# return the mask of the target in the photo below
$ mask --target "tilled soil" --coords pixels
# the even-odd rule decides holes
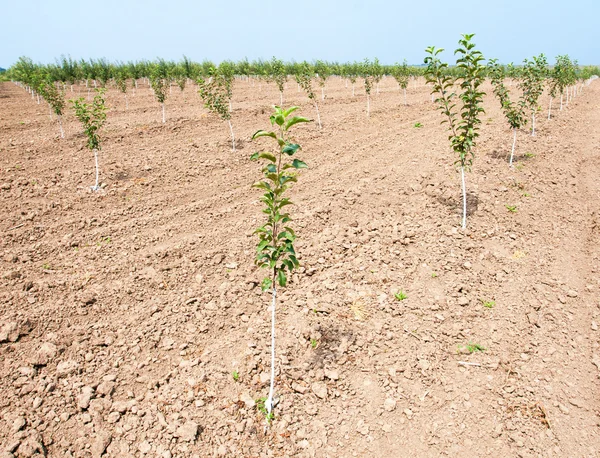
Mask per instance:
[[[515,169],[507,167],[512,136],[495,99],[488,95],[474,169],[467,176],[469,214],[467,231],[460,230],[460,183],[442,119],[422,81],[410,82],[407,107],[394,79],[386,78],[371,102],[371,117],[367,118],[364,91],[353,93],[340,79],[330,79],[320,106],[324,129],[302,124],[294,132],[303,149],[298,156],[309,164],[291,191],[301,268],[278,298],[276,408],[270,427],[255,402],[268,394],[270,364],[270,296],[257,286],[265,274],[254,267],[255,228],[262,224],[260,193],[249,186],[261,177],[259,164],[249,161],[249,155],[269,142],[249,143],[252,132],[269,127],[268,116],[280,97],[274,86],[239,80],[234,90],[233,117],[238,149],[232,153],[227,125],[205,110],[193,87],[174,89],[166,105],[166,125],[146,83],[141,81],[126,110],[123,95],[112,89],[108,96],[110,111],[100,158],[102,190],[94,194],[93,156],[71,111],[65,117],[65,139],[59,138],[56,117],[51,121],[46,103],[37,104],[25,90],[10,83],[0,84],[0,362],[0,457],[209,457],[213,456],[376,457],[594,457],[600,455],[599,413],[600,231],[600,82],[591,83],[560,112],[555,101],[552,120],[539,112],[535,137],[519,132]],[[315,117],[314,108],[291,81],[285,93],[286,103],[300,104],[303,116]],[[87,95],[85,87],[76,86],[67,96]]]

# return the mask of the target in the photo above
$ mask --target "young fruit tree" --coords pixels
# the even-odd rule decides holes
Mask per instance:
[[[262,170],[264,178],[252,186],[265,191],[260,200],[266,205],[263,211],[267,216],[267,222],[255,231],[259,238],[255,262],[260,267],[268,270],[269,274],[262,282],[262,291],[270,290],[272,295],[271,314],[271,378],[268,398],[265,402],[268,420],[273,419],[275,367],[275,318],[277,286],[282,288],[287,285],[288,277],[299,264],[293,244],[296,238],[295,232],[289,225],[291,219],[286,207],[293,204],[285,194],[293,182],[297,182],[297,170],[307,168],[306,162],[292,158],[301,146],[292,142],[289,136],[289,129],[299,123],[311,122],[303,117],[289,116],[299,108],[295,106],[286,109],[276,106],[270,118],[271,125],[277,129],[273,131],[259,130],[252,136],[252,140],[262,137],[270,137],[277,142],[278,152],[274,153],[266,151],[254,153],[251,157],[252,160],[263,160],[266,164]]]
[[[97,88],[95,97],[90,104],[84,102],[84,97],[70,101],[75,109],[75,115],[83,125],[84,131],[88,139],[87,146],[94,154],[95,162],[95,185],[91,187],[92,191],[97,191],[100,189],[99,182],[99,174],[98,153],[101,148],[99,133],[100,128],[104,125],[106,118],[105,93],[105,89]]]
[[[296,76],[297,83],[299,84],[306,93],[309,99],[312,100],[315,106],[317,117],[318,127],[322,128],[319,110],[317,100],[314,93],[312,86],[312,80],[314,76],[314,71],[311,65],[307,62],[303,62],[300,69],[298,74]]]
[[[42,96],[48,103],[53,111],[57,116],[61,138],[64,138],[64,132],[62,124],[62,119],[65,103],[65,98],[64,90],[60,90],[54,82],[47,79],[41,83],[39,90]]]
[[[222,120],[227,121],[230,129],[232,144],[232,150],[235,151],[235,139],[232,125],[230,108],[232,93],[232,79],[229,79],[228,76],[223,74],[213,67],[209,72],[209,79],[199,78],[197,82],[199,87],[199,93],[204,102],[206,108],[220,116]]]
[[[535,137],[535,114],[540,108],[538,102],[539,98],[543,92],[544,88],[544,84],[547,74],[547,60],[543,53],[538,56],[534,56],[532,61],[525,59],[519,86],[523,91],[523,95],[527,108],[530,110],[532,118],[532,131],[531,135]]]
[[[379,63],[379,59],[375,58],[371,66],[372,72],[373,81],[374,81],[376,88],[376,94],[380,94],[380,83],[384,75],[384,70],[383,66]]]
[[[320,60],[315,61],[314,69],[316,74],[318,78],[318,82],[321,89],[322,97],[323,101],[325,97],[324,90],[326,82],[330,75],[331,71],[327,63]]]
[[[556,57],[556,62],[551,73],[551,85],[560,95],[560,111],[563,111],[563,94],[571,82],[574,71],[572,62],[568,55],[560,55]]]
[[[407,103],[406,90],[409,84],[410,70],[408,67],[406,60],[405,59],[402,65],[397,63],[393,66],[392,71],[392,75],[399,85],[403,89],[404,99],[404,104],[406,107]]]
[[[125,69],[118,69],[115,73],[115,83],[120,92],[124,94],[126,105],[126,110],[128,110],[127,86],[128,75]]]
[[[499,64],[496,59],[490,59],[488,65],[488,74],[490,77],[494,93],[499,99],[505,117],[513,131],[513,141],[509,164],[512,168],[517,135],[517,131],[523,127],[527,122],[525,115],[525,101],[522,96],[517,104],[510,100],[510,93],[504,84],[505,74],[504,68]]]
[[[161,105],[162,109],[162,122],[166,123],[165,110],[165,102],[167,98],[167,91],[170,86],[170,82],[168,73],[168,64],[163,60],[161,59],[152,66],[150,73],[150,83],[155,96],[157,100]]]
[[[427,56],[424,61],[427,66],[425,71],[426,81],[433,85],[432,93],[439,95],[435,101],[439,105],[439,109],[446,118],[442,123],[447,122],[450,133],[449,138],[453,151],[459,156],[454,164],[460,167],[461,174],[463,209],[462,228],[466,228],[467,208],[465,176],[465,170],[471,170],[474,158],[474,151],[481,121],[479,117],[485,111],[482,107],[484,91],[479,90],[485,79],[485,67],[482,63],[484,58],[481,52],[475,49],[475,45],[472,41],[474,34],[463,34],[459,42],[459,46],[454,53],[457,57],[456,66],[460,73],[458,80],[462,91],[458,97],[463,102],[460,111],[456,111],[456,93],[452,92],[454,81],[452,76],[448,74],[448,64],[441,62],[438,56],[443,50],[433,46],[426,49]]]
[[[367,117],[370,117],[370,98],[374,80],[374,69],[373,64],[372,64],[367,57],[362,64],[361,69],[361,75],[364,80],[364,85],[367,98]]]
[[[271,66],[270,68],[272,73],[271,78],[276,84],[280,92],[280,105],[283,106],[283,97],[285,85],[288,77],[286,69],[284,62],[274,57],[273,57],[271,61]]]

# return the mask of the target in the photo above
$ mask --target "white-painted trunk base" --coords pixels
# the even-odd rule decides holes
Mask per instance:
[[[517,133],[517,129],[515,128],[513,128],[514,133],[513,138],[513,142],[512,149],[510,157],[509,164],[512,168],[513,165],[513,160],[516,143]]]
[[[462,189],[463,205],[463,209],[462,228],[465,229],[466,227],[467,213],[467,209],[466,188],[465,179],[464,166],[461,166],[461,173]]]
[[[273,287],[272,294],[272,299],[271,312],[272,317],[271,332],[271,376],[269,394],[267,399],[265,402],[265,406],[269,415],[270,415],[273,409],[274,405],[273,399],[274,395],[275,367],[275,345],[276,341],[275,336],[275,321],[276,315],[275,311],[276,307],[276,287]]]

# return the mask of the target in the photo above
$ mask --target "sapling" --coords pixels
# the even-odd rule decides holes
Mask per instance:
[[[376,94],[380,94],[379,86],[382,79],[384,75],[384,69],[380,64],[378,58],[375,58],[371,66],[372,72],[373,81],[374,81],[376,88]]]
[[[160,59],[151,69],[150,78],[150,83],[155,96],[157,100],[161,105],[162,109],[162,122],[166,123],[165,110],[165,103],[167,96],[167,90],[170,84],[168,73],[168,66],[164,60]]]
[[[106,118],[105,94],[105,90],[98,88],[95,96],[91,104],[85,103],[83,97],[71,101],[75,110],[75,115],[83,125],[84,131],[88,139],[87,146],[94,153],[96,174],[95,185],[90,188],[94,191],[99,190],[99,176],[98,153],[101,148],[100,136],[98,132],[105,122]]]
[[[228,79],[227,75],[224,75],[213,67],[209,70],[209,79],[198,78],[199,93],[204,102],[205,106],[211,111],[219,115],[223,120],[228,122],[230,130],[232,142],[232,150],[235,151],[235,139],[231,119],[230,105],[231,101],[232,93],[231,87],[232,81]]]
[[[119,70],[115,72],[115,83],[120,92],[122,92],[124,95],[125,100],[126,104],[126,110],[128,110],[127,86],[127,82],[128,76],[125,70]]]
[[[433,46],[426,49],[428,55],[424,61],[427,66],[425,71],[426,81],[433,85],[432,94],[437,93],[439,97],[435,100],[439,105],[439,109],[446,118],[443,122],[448,122],[450,133],[449,138],[453,150],[459,157],[455,164],[460,167],[462,188],[463,208],[462,229],[466,228],[467,207],[465,177],[465,170],[470,170],[474,159],[474,151],[480,123],[480,114],[485,113],[482,107],[484,91],[479,90],[484,81],[484,72],[485,68],[482,63],[484,57],[480,51],[475,50],[475,44],[471,41],[474,34],[463,34],[459,42],[459,48],[453,53],[459,55],[456,64],[461,73],[459,78],[462,91],[459,97],[462,102],[462,106],[458,112],[454,101],[456,94],[452,92],[454,81],[453,77],[448,74],[448,64],[441,62],[438,56],[443,50]]]
[[[373,66],[366,57],[361,67],[361,74],[364,80],[364,83],[367,100],[367,117],[371,116],[370,115],[370,99],[371,91],[373,86],[374,78],[374,72]]]
[[[283,99],[284,87],[288,77],[286,69],[284,63],[280,60],[273,57],[271,61],[271,71],[272,73],[271,78],[276,84],[280,92],[280,103],[283,107]]]
[[[322,128],[319,110],[317,100],[314,93],[312,86],[312,80],[314,76],[314,71],[310,64],[304,61],[298,74],[296,75],[296,79],[298,83],[303,89],[306,93],[309,99],[312,100],[315,106],[317,117],[318,127]]]
[[[255,263],[260,267],[268,269],[269,274],[262,282],[262,291],[270,290],[272,295],[271,313],[272,317],[271,334],[271,377],[269,394],[264,404],[267,410],[267,418],[271,418],[274,405],[275,351],[275,316],[277,292],[277,286],[282,288],[287,285],[288,277],[299,264],[293,244],[296,238],[295,231],[287,224],[292,220],[286,208],[292,203],[285,193],[292,183],[297,182],[297,170],[307,168],[307,164],[298,159],[291,159],[301,146],[292,142],[289,136],[289,129],[299,123],[311,122],[303,117],[290,115],[299,108],[294,106],[285,110],[277,105],[270,117],[271,126],[275,127],[275,131],[259,130],[252,136],[252,140],[262,137],[270,137],[276,141],[279,149],[277,153],[265,151],[255,153],[251,156],[252,160],[262,159],[267,165],[262,169],[264,178],[252,186],[265,191],[261,199],[266,208],[262,211],[267,215],[267,222],[255,231],[259,238]]]
[[[404,98],[404,104],[406,107],[407,103],[406,90],[409,83],[410,71],[407,64],[406,60],[404,60],[403,64],[395,64],[392,70],[392,75],[396,80],[399,85],[403,90]]]
[[[502,66],[498,64],[496,59],[490,59],[488,66],[488,73],[490,77],[494,92],[499,100],[506,119],[513,131],[513,141],[509,164],[512,167],[517,135],[517,130],[522,128],[527,122],[525,115],[525,100],[522,96],[517,103],[510,100],[510,94],[504,83],[505,74]]]
[[[53,112],[57,115],[61,137],[64,138],[64,132],[62,124],[62,116],[65,104],[64,95],[65,97],[64,90],[58,89],[54,82],[46,80],[41,83],[40,88],[39,89],[43,97],[49,104]]]
[[[331,72],[329,66],[324,61],[316,60],[314,67],[315,72],[317,75],[320,88],[321,86],[322,100],[325,98],[324,91],[325,86],[326,82],[329,77]]]
[[[544,84],[547,73],[547,61],[543,53],[538,56],[534,56],[532,61],[525,59],[519,86],[523,91],[523,95],[527,108],[530,110],[532,118],[532,131],[531,135],[535,137],[535,115],[539,108],[538,100],[544,89]]]

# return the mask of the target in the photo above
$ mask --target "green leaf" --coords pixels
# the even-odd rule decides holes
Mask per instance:
[[[277,279],[279,286],[284,287],[287,285],[287,277],[284,271],[283,270],[279,270],[277,274]]]
[[[300,108],[297,106],[292,106],[283,112],[283,116],[286,118],[292,113],[298,109]]]
[[[292,167],[294,167],[296,169],[308,168],[308,165],[304,162],[300,160],[296,159],[293,160]]]
[[[263,240],[258,244],[257,249],[256,247],[257,252],[261,252],[268,246],[270,242],[267,240]]]
[[[273,132],[269,132],[262,130],[260,130],[256,132],[251,138],[253,140],[260,137],[267,137],[265,136],[271,137],[275,139],[277,138],[275,133]]]
[[[257,153],[255,153],[259,155],[256,157],[266,159],[274,163],[276,162],[276,158],[272,153],[265,151],[266,152]]]
[[[286,144],[281,151],[283,153],[288,155],[291,156],[297,152],[297,150],[301,148],[300,145],[296,144],[293,144],[289,143],[291,144]]]
[[[269,278],[264,278],[261,284],[261,288],[263,292],[268,290],[272,288],[272,280]]]
[[[312,120],[302,117],[300,117],[296,116],[287,121],[287,122],[284,128],[287,131],[289,128],[298,123],[307,123],[312,121]]]
[[[252,187],[262,189],[269,191],[271,191],[271,188],[269,184],[265,182],[261,181],[260,181],[253,184]]]

